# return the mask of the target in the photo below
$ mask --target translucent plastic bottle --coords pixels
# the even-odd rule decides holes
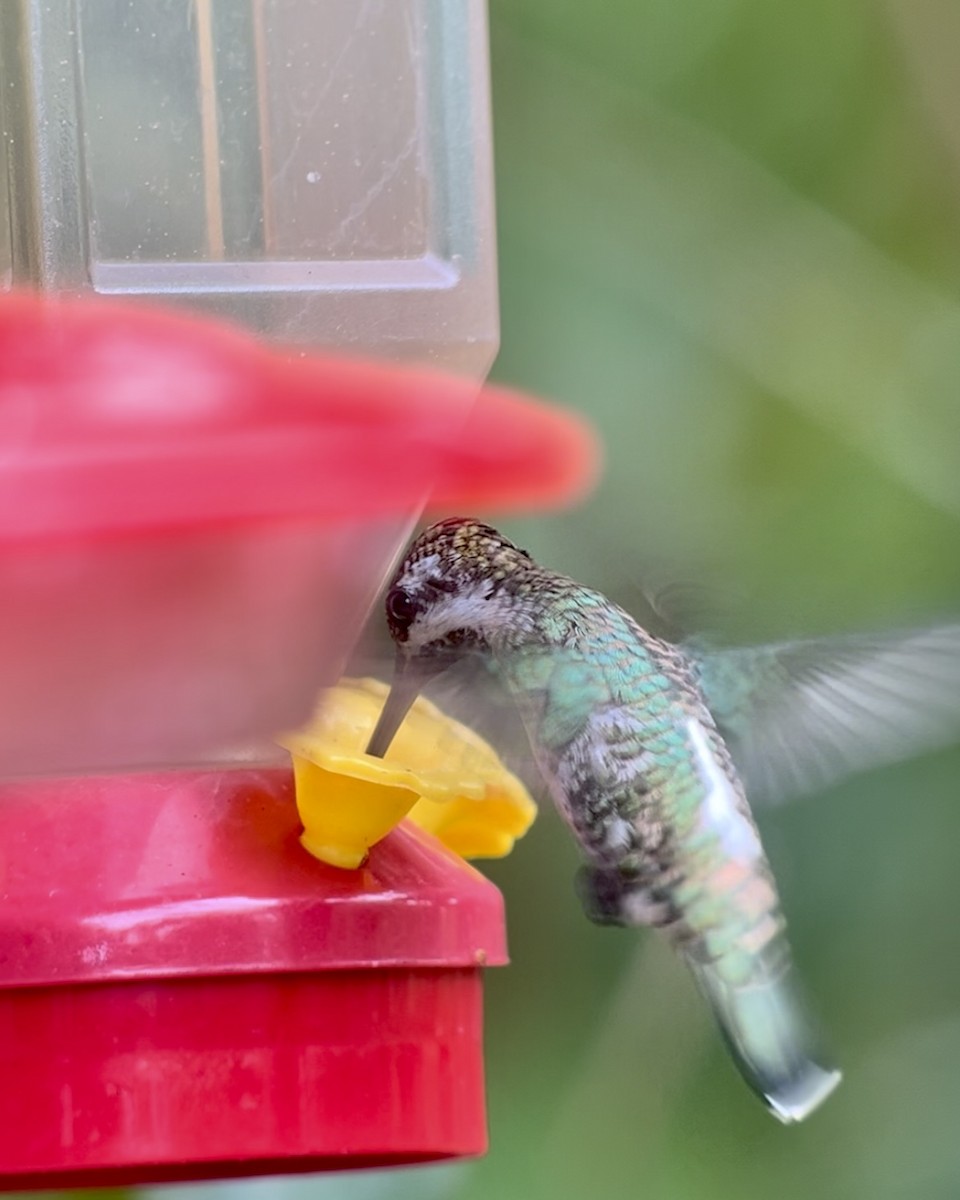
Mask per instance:
[[[230,316],[273,338],[402,361],[430,362],[480,381],[491,364],[498,341],[485,3],[481,0],[109,0],[11,0],[0,5],[0,66],[5,147],[0,203],[12,206],[0,219],[0,265],[8,284],[161,298]]]
[[[0,712],[20,714],[0,754],[3,773],[176,762],[232,737],[271,733],[307,716],[315,689],[334,680],[378,587],[436,480],[409,444],[451,448],[496,352],[498,338],[485,0],[1,0],[0,5],[0,277],[5,288],[154,301],[231,320],[276,343],[289,358],[322,351],[440,371],[449,388],[372,375],[359,391],[410,409],[405,437],[375,423],[362,435],[410,466],[391,503],[359,506],[345,496],[339,511],[271,500],[272,521],[252,517],[245,499],[274,482],[286,491],[305,435],[279,429],[282,407],[268,368],[256,400],[263,462],[255,473],[233,469],[231,422],[241,394],[224,394],[229,355],[199,369],[220,342],[198,329],[197,359],[188,329],[151,333],[110,310],[78,341],[77,317],[51,303],[34,332],[16,302],[2,310],[20,361],[0,374],[0,480],[8,511],[30,519],[0,546],[0,562],[11,577],[3,639],[22,668],[17,683],[0,684]],[[150,487],[182,508],[188,494],[184,473],[237,498],[236,511],[213,518],[200,502],[163,532],[127,525],[121,542],[99,521],[69,535],[32,514],[86,512],[98,496],[108,517],[141,511],[148,473],[134,469],[125,491],[116,482],[115,422],[123,423],[128,468],[159,448],[155,429],[184,421],[180,450]],[[89,431],[82,473],[49,471],[52,456],[63,455],[60,410]],[[338,386],[317,383],[314,433],[339,446]],[[413,412],[423,388],[439,400],[426,424]],[[213,408],[224,425],[221,443],[209,437]],[[346,439],[336,475],[355,464]],[[236,370],[250,356],[237,347]]]

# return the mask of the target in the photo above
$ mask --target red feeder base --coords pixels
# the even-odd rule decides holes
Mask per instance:
[[[501,898],[491,884],[424,835],[402,827],[375,849],[363,870],[343,873],[314,861],[301,849],[288,771],[185,772],[9,786],[0,789],[0,842],[6,854],[0,911],[0,1100],[0,1188],[87,1186],[407,1163],[481,1153],[486,1147],[483,1082],[481,964],[504,961]]]
[[[7,993],[0,1002],[4,1031],[2,1078],[17,1085],[0,1090],[0,1124],[17,1138],[3,1147],[0,1183],[4,1187],[96,1185],[394,1164],[481,1153],[486,1148],[481,1045],[482,990],[477,970],[387,970],[289,976],[95,985],[65,989],[29,989]],[[61,1166],[50,1170],[53,1153]]]

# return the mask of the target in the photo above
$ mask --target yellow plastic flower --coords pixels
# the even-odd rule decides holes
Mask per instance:
[[[345,680],[325,692],[310,723],[301,730],[277,739],[293,756],[297,805],[304,828],[300,842],[316,857],[337,867],[354,868],[362,863],[369,849],[406,816],[441,840],[449,848],[465,857],[499,857],[507,854],[535,820],[536,808],[521,780],[507,770],[487,742],[422,697],[414,703],[383,760],[363,753],[390,689],[375,679]]]

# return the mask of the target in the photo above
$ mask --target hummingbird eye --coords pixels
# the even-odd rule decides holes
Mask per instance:
[[[416,606],[412,597],[402,589],[396,588],[388,593],[386,600],[386,610],[388,618],[394,623],[400,626],[410,626],[416,614]]]

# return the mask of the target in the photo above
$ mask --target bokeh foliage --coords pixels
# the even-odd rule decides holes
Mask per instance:
[[[599,9],[570,1],[516,0],[492,5],[504,342],[496,372],[590,412],[606,436],[609,469],[600,491],[582,513],[509,526],[540,557],[629,601],[649,562],[671,561],[681,576],[718,578],[738,599],[721,607],[732,637],[752,638],[911,623],[958,610],[960,510],[960,72],[956,71],[960,10],[945,1],[816,0],[802,7],[757,0],[614,3]],[[566,883],[572,857],[551,815],[542,818],[530,843],[493,873],[508,895],[514,967],[489,981],[493,1152],[457,1195],[723,1197],[939,1198],[960,1194],[960,935],[955,924],[958,754],[949,753],[856,780],[823,796],[761,815],[801,960],[847,1075],[840,1091],[805,1127],[780,1129],[738,1084],[681,971],[652,939],[585,927]]]

